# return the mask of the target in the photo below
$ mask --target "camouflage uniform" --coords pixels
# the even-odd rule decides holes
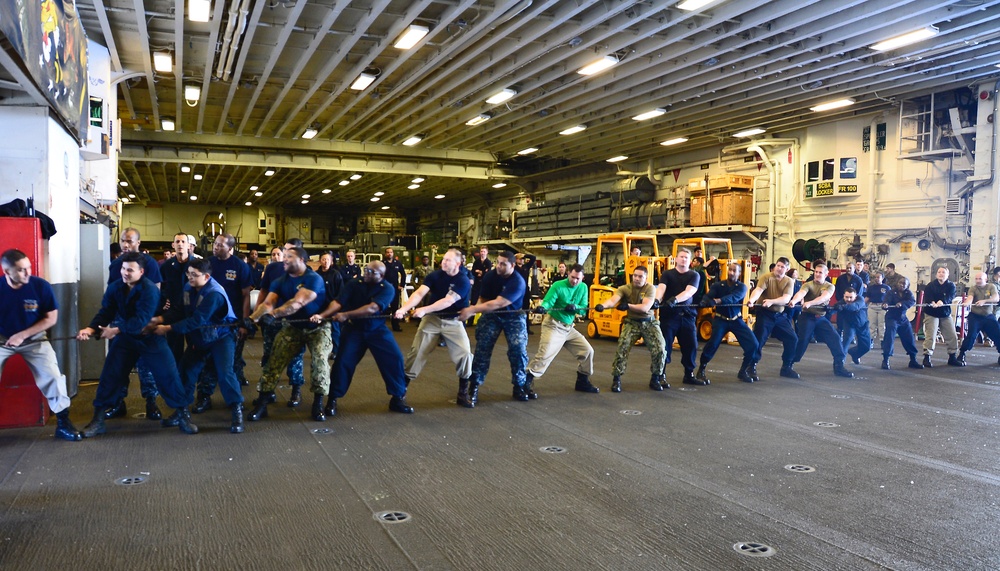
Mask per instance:
[[[273,350],[273,344],[278,333],[282,328],[280,321],[276,321],[266,326],[262,327],[263,347],[263,355],[261,361],[262,370],[266,370]],[[288,363],[286,372],[292,386],[302,386],[304,383],[304,371],[303,360],[305,352],[305,347],[302,347],[290,362]]]
[[[511,367],[512,377],[512,383],[516,386],[523,386],[526,380],[525,371],[528,362],[527,353],[527,329],[524,317],[519,311],[506,314],[487,313],[482,314],[477,324],[476,335],[476,348],[473,360],[472,371],[472,380],[478,385],[482,385],[489,369],[492,352],[499,335],[502,331],[508,344],[507,356]]]
[[[263,370],[259,390],[263,392],[273,392],[282,370],[294,359],[299,359],[301,364],[301,356],[307,345],[311,355],[310,380],[310,392],[321,395],[328,395],[330,385],[330,367],[328,357],[332,350],[331,330],[329,322],[324,322],[313,330],[287,325],[281,328],[275,337],[270,360]]]
[[[652,310],[642,313],[630,310],[624,319],[615,357],[612,364],[612,375],[618,378],[625,373],[628,359],[631,350],[638,338],[643,338],[651,356],[650,372],[654,375],[663,375],[665,360],[665,342],[661,331],[659,322],[653,315]],[[641,304],[646,297],[653,297],[656,289],[650,284],[646,284],[641,288],[636,288],[631,284],[618,287],[616,294],[624,301],[631,304]]]

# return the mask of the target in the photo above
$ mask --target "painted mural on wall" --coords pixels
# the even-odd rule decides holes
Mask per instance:
[[[28,73],[79,141],[85,140],[89,113],[89,102],[87,82],[87,38],[77,14],[75,0],[0,0],[0,31],[8,40],[20,57]]]

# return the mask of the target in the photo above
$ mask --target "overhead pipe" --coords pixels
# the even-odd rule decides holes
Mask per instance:
[[[772,161],[762,147],[754,144],[746,148],[746,152],[756,152],[763,160],[764,164],[768,171],[770,180],[769,183],[769,200],[767,250],[768,260],[771,261],[775,259],[774,239],[775,226],[777,185],[776,166],[772,164]]]

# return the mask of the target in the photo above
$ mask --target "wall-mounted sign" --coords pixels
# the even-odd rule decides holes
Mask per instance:
[[[857,157],[840,158],[840,178],[845,179],[852,179],[856,178],[857,172]]]
[[[858,185],[838,185],[837,190],[837,194],[856,194],[858,191]]]
[[[886,148],[887,128],[886,123],[880,123],[876,125],[876,150],[885,150]]]
[[[700,165],[700,170],[707,170],[710,168],[710,164],[704,164]]]
[[[871,149],[871,126],[867,126],[863,128],[862,141],[862,146],[863,152],[869,152]]]
[[[806,184],[808,185],[805,185],[805,198],[813,198],[814,194],[814,185],[810,184]]]
[[[834,193],[834,182],[820,182],[816,184],[816,188],[815,197],[832,196]]]
[[[900,252],[903,253],[912,253],[913,247],[913,246],[912,242],[900,242]]]

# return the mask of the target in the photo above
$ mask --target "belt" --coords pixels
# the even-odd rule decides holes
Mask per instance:
[[[714,317],[724,320],[729,321],[734,321],[742,319],[742,316],[738,315],[731,317],[727,317],[716,313]]]
[[[634,322],[639,323],[645,323],[653,321],[653,317],[640,318],[626,317],[626,319],[628,319]]]

